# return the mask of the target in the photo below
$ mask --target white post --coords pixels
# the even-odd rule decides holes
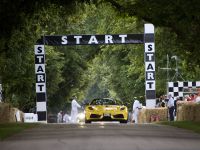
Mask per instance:
[[[3,98],[2,97],[2,84],[0,84],[0,101],[1,103]]]
[[[146,103],[146,107],[149,108],[155,108],[156,104],[156,90],[155,73],[155,52],[154,35],[154,28],[153,24],[145,24],[144,27],[144,38],[145,58],[145,89]]]
[[[36,100],[37,98],[36,105],[36,109],[39,123],[40,122],[48,123],[47,122],[47,114],[46,93],[46,81],[45,64],[45,52],[44,45],[35,45],[35,65],[36,83]]]

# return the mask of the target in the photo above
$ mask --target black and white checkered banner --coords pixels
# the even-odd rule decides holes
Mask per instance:
[[[145,71],[146,79],[145,84],[146,90],[145,88],[146,100],[146,106],[149,108],[154,108],[156,103],[155,98],[156,100],[156,94],[155,96],[156,91],[155,86],[155,55],[154,32],[154,26],[151,24],[145,24],[144,29],[145,30],[144,34],[116,34],[110,35],[112,34],[100,35],[69,35],[47,36],[42,36],[41,39],[38,39],[35,46],[35,62],[36,84],[36,89],[37,107],[38,121],[47,121],[47,107],[46,103],[47,99],[46,92],[46,85],[45,62],[45,54],[44,45],[57,46],[80,45],[88,45],[111,44],[144,44],[145,51],[144,55],[145,63]]]
[[[195,94],[194,93],[198,91],[194,91],[200,88],[200,81],[178,81],[176,82],[168,82],[168,93],[172,95],[172,97],[180,97],[178,98],[183,99],[185,95]]]

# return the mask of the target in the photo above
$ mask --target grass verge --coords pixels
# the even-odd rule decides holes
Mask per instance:
[[[20,132],[26,129],[32,128],[37,126],[39,124],[24,123],[0,123],[0,140],[2,140],[10,136]]]
[[[191,130],[197,133],[200,133],[200,122],[186,121],[173,121],[169,122],[170,121],[166,122],[159,122],[159,124],[168,125],[180,128]]]

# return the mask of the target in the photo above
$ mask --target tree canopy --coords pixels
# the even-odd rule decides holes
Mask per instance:
[[[9,102],[26,112],[30,112],[35,106],[35,87],[34,56],[33,47],[37,39],[42,35],[91,34],[114,34],[143,33],[143,28],[144,24],[149,22],[155,24],[156,64],[156,82],[157,96],[166,93],[166,83],[167,81],[166,72],[159,68],[166,67],[167,55],[169,56],[170,67],[175,69],[175,62],[171,57],[175,55],[178,56],[178,63],[179,69],[184,79],[191,81],[199,80],[200,72],[200,67],[199,65],[200,57],[198,57],[200,41],[200,11],[200,1],[196,0],[172,0],[164,1],[158,0],[81,0],[64,1],[56,0],[49,0],[45,1],[41,0],[30,1],[18,0],[14,2],[10,0],[3,0],[0,4],[0,82],[3,86],[3,91],[4,101]],[[98,97],[111,97],[122,100],[130,104],[133,98],[137,96],[144,100],[144,54],[143,45],[99,45],[97,46],[78,46],[56,47],[45,46],[46,52],[47,93],[48,95],[48,109],[54,111],[61,109],[66,109],[68,103],[71,96],[76,94],[80,100],[90,99]],[[169,81],[174,76],[175,70],[169,71]]]

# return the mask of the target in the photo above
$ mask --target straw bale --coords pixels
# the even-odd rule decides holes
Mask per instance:
[[[11,107],[10,104],[6,103],[0,103],[0,122],[9,122],[9,112]]]
[[[196,104],[194,109],[195,109],[194,121],[200,121],[200,104],[198,104],[200,103]]]
[[[178,103],[177,104],[177,121],[200,121],[200,104],[199,104],[192,102],[180,102]]]
[[[165,107],[161,107],[159,108],[155,108],[151,109],[147,108],[142,108],[144,109],[140,110],[139,117],[139,123],[148,123],[154,121],[165,121],[167,120],[167,108]],[[153,117],[153,120],[152,119]],[[154,119],[155,117],[155,120]]]
[[[146,109],[142,109],[139,111],[138,122],[139,123],[146,123]]]
[[[9,122],[16,122],[15,114],[16,110],[16,108],[11,108],[9,114]]]
[[[0,123],[11,122],[16,122],[16,117],[15,115],[18,110],[18,109],[11,106],[10,104],[6,103],[0,103]],[[21,110],[20,113],[21,123],[23,120],[23,113]]]
[[[182,116],[183,112],[182,114],[183,110],[183,105],[181,104],[182,105],[177,105],[177,111],[176,116],[176,120],[179,121],[183,120],[183,114]]]

